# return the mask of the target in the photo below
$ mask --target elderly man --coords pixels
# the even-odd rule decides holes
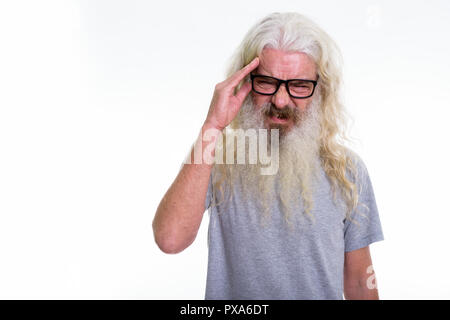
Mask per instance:
[[[226,80],[216,85],[210,107],[199,136],[191,152],[188,163],[184,164],[175,180],[161,201],[153,222],[155,240],[161,250],[167,253],[178,253],[190,245],[196,237],[205,209],[209,209],[210,217],[208,233],[208,270],[205,299],[344,299],[379,299],[369,248],[370,244],[384,239],[371,182],[366,167],[360,157],[345,146],[345,111],[340,99],[341,72],[339,51],[333,40],[312,21],[297,13],[273,13],[259,21],[247,34],[232,59]],[[236,154],[233,138],[221,143],[222,133],[233,129],[268,131],[257,138],[259,142],[270,137],[280,138],[258,146],[262,150],[268,147],[277,164],[275,172],[262,174],[264,164],[261,160],[254,163],[232,163],[223,160],[228,155]],[[216,161],[194,161],[196,150],[212,150],[211,155]],[[244,151],[249,152],[249,142]]]

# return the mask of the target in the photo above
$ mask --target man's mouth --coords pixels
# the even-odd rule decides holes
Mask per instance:
[[[284,123],[288,122],[289,119],[285,117],[278,115],[270,116],[269,118],[272,122],[279,123]]]
[[[281,125],[286,125],[289,123],[293,123],[295,124],[297,120],[297,113],[295,108],[289,108],[279,109],[277,108],[272,104],[268,105],[265,105],[265,108],[264,113],[269,123]]]

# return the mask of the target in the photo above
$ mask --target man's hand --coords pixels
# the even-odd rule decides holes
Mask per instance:
[[[195,240],[205,209],[205,202],[212,165],[207,163],[192,165],[184,165],[171,186],[164,196],[159,205],[152,224],[155,240],[160,249],[166,253],[178,253],[188,247]],[[216,85],[215,90],[207,117],[201,131],[200,139],[195,144],[203,150],[208,143],[214,144],[215,142],[203,142],[202,138],[204,130],[215,129],[222,131],[236,116],[251,88],[251,84],[247,82],[234,94],[235,89],[248,74],[258,66],[260,58],[256,57],[252,62],[222,82]],[[194,148],[191,148],[190,157],[194,159]]]
[[[231,123],[238,113],[246,97],[251,90],[251,82],[245,82],[236,94],[234,94],[235,89],[242,80],[253,70],[259,65],[259,58],[255,57],[250,63],[243,68],[239,70],[227,79],[217,84],[215,88],[214,94],[212,99],[207,117],[205,121],[205,126],[211,128],[222,130]]]

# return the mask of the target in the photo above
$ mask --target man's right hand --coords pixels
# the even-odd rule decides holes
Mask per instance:
[[[197,234],[205,208],[205,203],[212,166],[204,163],[197,165],[184,165],[171,186],[164,196],[159,205],[152,224],[156,243],[163,252],[170,253],[179,253],[193,242]],[[216,85],[215,91],[205,123],[202,129],[215,129],[222,130],[234,119],[251,89],[251,84],[247,81],[234,96],[235,87],[253,70],[258,66],[260,60],[256,57],[253,61],[224,81]],[[203,141],[199,140],[196,144],[203,148]],[[194,149],[191,149],[190,157],[194,157]]]
[[[246,97],[251,90],[251,83],[249,82],[244,83],[235,96],[234,93],[235,87],[253,70],[259,65],[259,58],[255,57],[251,62],[228,78],[222,82],[218,83],[215,87],[215,89],[207,117],[205,121],[205,126],[214,128],[220,130],[222,130],[231,123],[238,113]]]

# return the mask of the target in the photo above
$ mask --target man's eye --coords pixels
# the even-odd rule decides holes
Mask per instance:
[[[274,85],[276,84],[272,81],[268,80],[260,80],[256,83],[259,85]]]

